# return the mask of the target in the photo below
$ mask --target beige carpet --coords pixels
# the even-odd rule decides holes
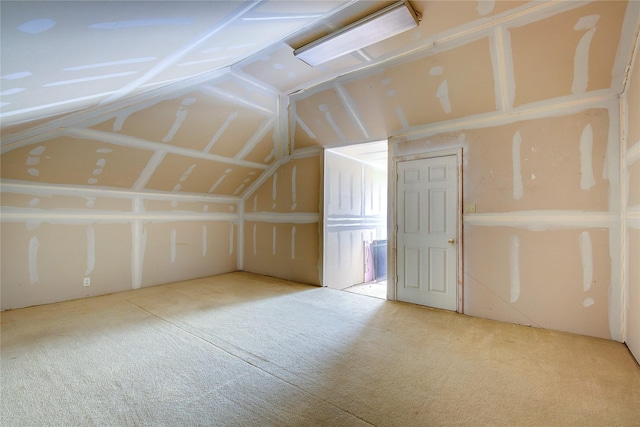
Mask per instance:
[[[615,342],[500,323],[328,289],[317,288],[243,273],[232,274],[76,301],[2,312],[1,373],[2,426],[191,426],[228,425],[247,426],[368,425],[391,426],[439,425],[456,426],[640,426],[640,368],[624,345]]]

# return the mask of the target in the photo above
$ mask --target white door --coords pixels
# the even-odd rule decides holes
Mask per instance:
[[[397,213],[397,300],[450,310],[457,310],[457,215],[458,195],[456,156],[448,156],[398,162]]]

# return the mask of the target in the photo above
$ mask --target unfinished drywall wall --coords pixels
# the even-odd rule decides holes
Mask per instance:
[[[626,189],[625,223],[626,251],[625,255],[627,262],[626,280],[628,289],[628,294],[626,300],[628,307],[626,322],[627,331],[626,342],[631,351],[640,364],[640,119],[640,57],[640,47],[636,38],[635,56],[627,85],[623,94],[621,104],[625,110],[623,134],[626,140],[625,155],[623,159],[623,165],[626,169],[623,176]]]
[[[620,264],[618,222],[613,213],[618,207],[610,207],[611,196],[617,189],[617,175],[609,176],[608,170],[615,168],[619,141],[616,132],[617,107],[613,103],[611,109],[595,108],[573,114],[518,122],[495,127],[459,130],[404,142],[398,145],[398,154],[407,154],[430,150],[436,151],[455,146],[463,148],[463,206],[467,206],[463,221],[464,231],[464,312],[470,315],[608,338],[621,330],[621,307],[618,302],[623,293],[618,270]]]
[[[238,221],[237,202],[217,203],[195,196],[145,195],[115,190],[101,190],[45,185],[34,186],[13,182],[3,183],[1,260],[2,266],[2,309],[16,308],[103,294],[190,278],[200,277],[236,270],[237,253],[235,231]],[[84,282],[85,278],[90,280],[87,287]]]
[[[133,104],[43,124],[42,132],[28,128],[2,141],[2,309],[14,308],[118,291],[234,271],[242,261],[242,194],[277,160],[283,143],[276,134],[278,95],[225,77]],[[90,286],[83,286],[84,278],[90,279]]]
[[[392,136],[394,155],[399,156],[457,148],[463,148],[463,204],[468,208],[464,216],[464,309],[467,314],[620,340],[625,337],[624,307],[625,291],[622,273],[626,263],[622,248],[621,224],[620,115],[619,96],[638,24],[639,8],[635,2],[542,3],[539,10],[526,9],[474,27],[469,25],[455,35],[435,35],[435,47],[400,58],[391,64],[350,75],[292,96],[291,127],[294,149],[336,145]]]
[[[242,270],[316,285],[320,285],[320,233],[319,224],[320,176],[321,158],[316,151],[307,155],[292,158],[276,163],[275,167],[263,175],[264,180],[255,188],[248,191],[244,201],[243,244],[244,253]]]
[[[241,72],[259,80],[268,82],[273,86],[286,93],[294,93],[327,80],[327,76],[336,76],[348,73],[363,66],[367,67],[379,61],[383,61],[402,52],[433,47],[435,41],[455,39],[459,33],[492,20],[500,20],[513,13],[519,13],[535,7],[536,3],[525,1],[449,1],[413,0],[409,4],[421,17],[421,22],[418,27],[378,43],[368,46],[349,55],[339,57],[318,67],[310,67],[293,56],[293,50],[327,33],[332,29],[339,28],[353,21],[340,21],[341,15],[339,14],[314,34],[303,33],[293,37],[285,43],[278,44],[257,57],[251,57],[233,67]],[[363,17],[392,3],[391,1],[366,1],[352,3],[349,7],[358,10],[355,15]]]
[[[375,240],[386,240],[386,211],[387,175],[386,170],[353,158],[348,157],[332,151],[325,151],[324,176],[324,264],[323,285],[333,288],[340,289],[366,281],[365,252],[365,242],[370,243]],[[370,262],[370,267],[374,264]]]

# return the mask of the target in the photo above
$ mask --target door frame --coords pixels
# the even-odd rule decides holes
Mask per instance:
[[[397,213],[398,163],[406,161],[451,156],[456,156],[457,186],[456,217],[456,255],[457,259],[456,278],[456,294],[457,306],[456,310],[459,314],[464,312],[463,285],[463,239],[462,216],[462,193],[463,189],[462,182],[462,163],[463,151],[461,147],[437,150],[408,155],[394,155],[390,152],[388,174],[389,178],[388,185],[388,229],[387,234],[388,238],[387,275],[387,300],[397,300],[397,232],[398,228]],[[390,150],[395,151],[395,144],[390,144]]]

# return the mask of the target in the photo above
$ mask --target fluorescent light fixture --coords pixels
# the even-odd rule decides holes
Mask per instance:
[[[294,55],[311,66],[315,66],[365,47],[416,27],[418,23],[418,19],[412,8],[405,0],[401,0],[343,28],[295,50]]]

